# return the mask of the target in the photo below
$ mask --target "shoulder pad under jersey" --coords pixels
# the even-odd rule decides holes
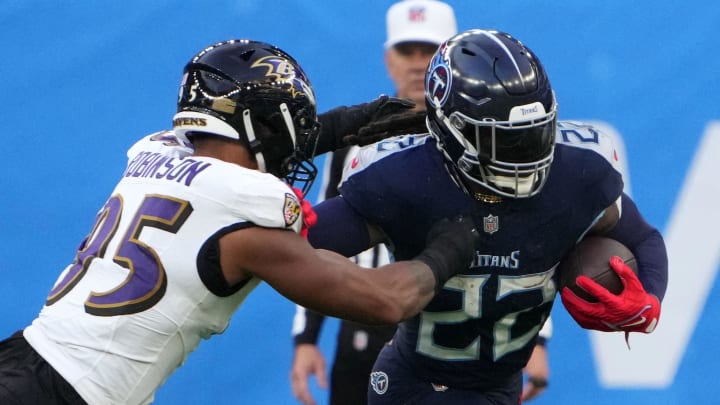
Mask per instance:
[[[614,143],[613,138],[599,129],[599,128],[588,123],[576,121],[558,121],[556,135],[556,143],[564,145],[593,151],[606,159],[618,172],[622,173],[622,168],[620,167],[619,152]]]
[[[350,154],[346,160],[341,183],[344,183],[350,177],[357,173],[361,172],[370,166],[393,154],[424,144],[430,138],[430,134],[417,134],[415,135],[403,135],[388,138],[373,144],[351,150]]]
[[[197,188],[196,192],[204,194],[213,200],[225,205],[229,209],[233,211],[235,216],[251,222],[261,227],[290,229],[296,232],[300,232],[302,224],[302,212],[299,200],[288,185],[273,175],[222,161],[214,160],[210,169],[216,172],[213,176],[207,176],[197,179]]]

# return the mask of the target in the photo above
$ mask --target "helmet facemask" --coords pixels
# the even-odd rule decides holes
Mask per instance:
[[[446,153],[446,157],[450,158],[464,178],[499,195],[514,198],[528,198],[540,192],[547,179],[553,157],[556,122],[556,108],[554,103],[551,112],[545,113],[541,103],[534,103],[530,105],[515,107],[516,111],[535,109],[539,111],[530,119],[500,121],[490,118],[476,120],[456,110],[447,117],[439,108],[435,111],[439,125],[452,135],[450,140],[446,135],[440,139],[445,149],[453,149],[448,143],[459,143],[453,148],[460,152],[454,158]]]
[[[282,179],[288,184],[301,190],[305,194],[310,190],[318,171],[313,162],[319,133],[319,123],[299,110],[293,118],[288,107],[284,102],[278,106],[278,112],[270,115],[271,120],[264,120],[260,118],[253,120],[250,108],[243,111],[243,124],[250,149],[254,156],[260,171],[270,173]]]
[[[508,34],[489,30],[469,30],[448,39],[440,45],[428,67],[425,84],[428,126],[448,161],[454,166],[466,185],[476,191],[474,186],[478,185],[499,196],[514,198],[529,198],[539,193],[547,180],[554,150],[557,104],[548,78],[540,62],[529,49]]]

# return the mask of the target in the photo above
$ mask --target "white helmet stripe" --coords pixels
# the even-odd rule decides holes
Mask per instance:
[[[518,76],[523,76],[517,62],[508,48],[501,40],[497,38],[497,32],[491,31],[479,30],[482,34],[488,37],[499,46],[500,46],[507,55],[510,60],[512,61]]]
[[[285,102],[280,105],[280,110],[285,124],[288,129],[293,145],[293,150],[297,145],[297,141],[294,126],[291,115],[287,106]]]
[[[245,109],[243,112],[243,121],[245,130],[251,150],[254,150],[257,142],[253,127],[249,109]],[[262,153],[258,150],[255,155],[259,170],[262,172],[266,172],[266,165]]]

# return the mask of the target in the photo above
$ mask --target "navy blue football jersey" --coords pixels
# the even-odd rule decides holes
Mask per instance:
[[[464,191],[448,168],[434,138],[429,135],[413,135],[391,138],[361,149],[347,165],[340,190],[343,198],[370,223],[378,225],[388,236],[396,260],[412,259],[424,248],[426,235],[434,221],[462,213],[472,215],[481,235],[481,247],[468,267],[450,279],[421,313],[400,325],[393,343],[395,352],[420,378],[457,388],[480,389],[504,383],[521,371],[530,356],[539,330],[550,313],[556,294],[555,269],[561,258],[576,244],[607,208],[619,199],[623,190],[622,178],[614,164],[615,157],[611,140],[587,125],[565,122],[559,124],[553,164],[544,190],[534,197],[521,199],[503,198],[498,202],[482,201]]]

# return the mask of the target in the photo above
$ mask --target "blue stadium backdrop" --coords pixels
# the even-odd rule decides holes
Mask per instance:
[[[123,169],[126,149],[138,136],[170,126],[182,66],[195,51],[210,43],[234,37],[247,37],[275,43],[296,56],[306,69],[316,89],[320,110],[370,99],[393,90],[383,67],[384,13],[392,1],[249,0],[185,1],[173,0],[98,2],[72,1],[0,0],[0,102],[3,154],[0,181],[1,242],[0,247],[0,335],[5,337],[34,318],[58,272],[72,259],[77,244],[88,231],[96,211]],[[720,251],[720,182],[716,179],[720,169],[720,52],[720,3],[713,0],[635,2],[582,0],[550,2],[523,0],[501,1],[449,0],[457,12],[459,28],[496,28],[515,34],[539,54],[549,72],[560,103],[560,117],[600,120],[625,138],[634,197],[652,222],[661,228],[668,242],[671,270],[670,286],[658,332],[649,336],[632,336],[630,351],[620,336],[591,334],[577,327],[558,302],[554,310],[555,334],[550,344],[552,373],[550,388],[536,404],[709,404],[718,402],[717,361],[720,357],[720,290],[716,281]],[[287,379],[291,356],[290,325],[295,306],[264,284],[247,300],[224,335],[205,342],[157,393],[157,404],[294,404]],[[329,324],[321,346],[330,359],[337,324]],[[315,395],[325,404],[326,394],[315,387]]]

